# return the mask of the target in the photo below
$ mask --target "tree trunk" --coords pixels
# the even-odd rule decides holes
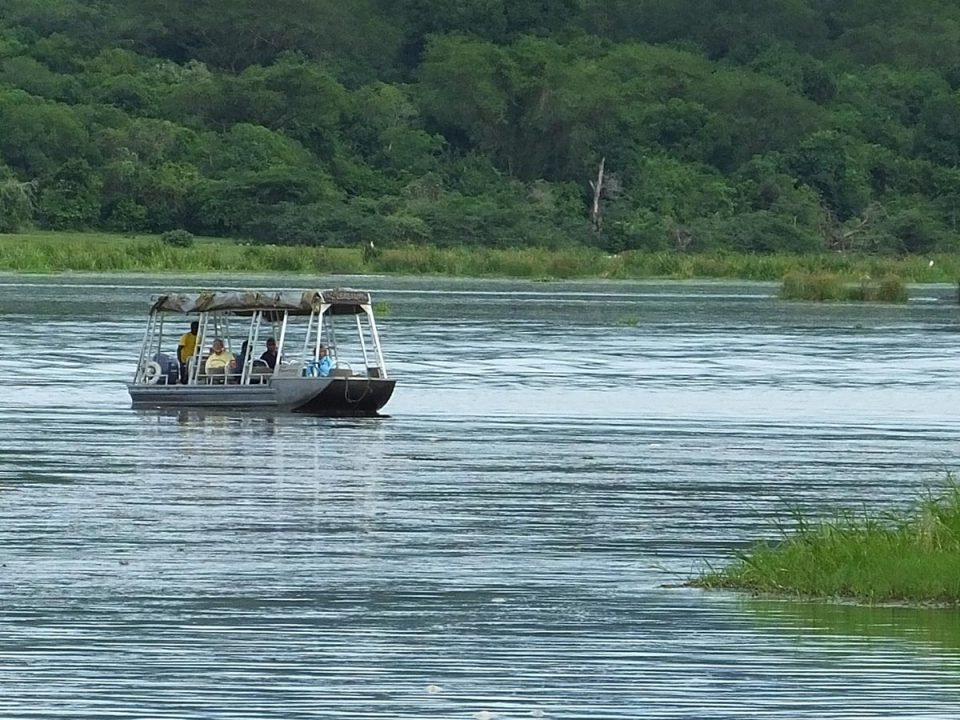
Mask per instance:
[[[596,181],[590,181],[590,185],[594,192],[591,214],[591,221],[596,232],[599,232],[602,228],[602,215],[600,201],[602,193],[604,177],[605,156],[600,162]]]

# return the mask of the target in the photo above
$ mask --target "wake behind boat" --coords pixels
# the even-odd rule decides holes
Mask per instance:
[[[265,410],[327,416],[376,415],[391,397],[396,381],[388,378],[369,292],[347,289],[295,291],[223,291],[161,295],[150,308],[135,377],[127,386],[134,408],[214,408],[238,410]],[[356,342],[338,344],[337,330],[345,338],[348,330]],[[359,369],[355,370],[346,354],[353,351],[351,358]],[[180,335],[188,323],[192,330]]]

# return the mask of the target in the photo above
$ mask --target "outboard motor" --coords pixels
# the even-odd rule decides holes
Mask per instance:
[[[179,377],[179,370],[178,363],[168,355],[164,353],[156,353],[153,357],[153,361],[157,363],[161,368],[160,377],[156,384],[177,384]]]

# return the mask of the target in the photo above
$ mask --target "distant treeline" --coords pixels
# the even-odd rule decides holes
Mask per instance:
[[[481,0],[0,0],[0,232],[47,229],[161,232],[174,229],[276,244],[355,246],[372,240],[379,245],[596,247],[604,250],[919,253],[957,250],[960,193],[960,4],[946,0]],[[605,171],[594,215],[594,186],[602,160]]]

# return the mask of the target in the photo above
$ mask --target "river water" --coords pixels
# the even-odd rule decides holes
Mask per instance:
[[[908,306],[787,304],[775,299],[775,286],[704,283],[537,283],[376,278],[322,279],[371,289],[390,309],[379,321],[389,371],[400,381],[385,418],[358,420],[134,412],[123,383],[132,375],[149,298],[162,290],[207,287],[302,287],[319,281],[287,277],[180,278],[0,275],[0,645],[0,718],[359,719],[363,718],[956,718],[960,712],[960,614],[952,610],[871,609],[763,600],[677,587],[709,563],[721,563],[752,540],[776,536],[775,522],[797,507],[821,516],[840,508],[892,509],[939,485],[960,460],[960,309],[949,286],[916,289]]]

